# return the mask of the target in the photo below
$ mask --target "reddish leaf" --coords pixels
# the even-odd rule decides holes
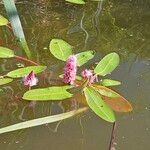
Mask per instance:
[[[102,96],[103,99],[114,111],[119,112],[131,112],[133,108],[132,107],[131,105],[125,98],[121,97],[109,98],[111,97]]]
[[[106,92],[110,92],[115,94],[119,96],[115,97],[110,97],[102,95],[103,100],[115,111],[118,112],[131,112],[133,108],[132,107],[130,103],[123,97],[116,92],[106,87],[94,84],[92,86],[98,90],[101,89],[101,90],[105,90]]]

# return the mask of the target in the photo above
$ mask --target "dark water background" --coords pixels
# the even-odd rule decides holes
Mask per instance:
[[[134,108],[133,113],[117,113],[117,125],[115,139],[115,148],[118,150],[150,150],[150,95],[149,97],[150,89],[150,0],[111,0],[103,2],[87,2],[85,6],[69,4],[62,1],[46,0],[28,1],[22,0],[16,2],[28,43],[34,55],[34,60],[40,64],[47,65],[52,76],[56,76],[62,72],[62,67],[61,62],[55,59],[49,52],[48,47],[50,40],[54,38],[61,38],[65,40],[69,43],[74,46],[74,53],[86,50],[95,50],[97,54],[85,67],[89,67],[99,60],[104,55],[114,51],[118,53],[121,58],[121,62],[119,66],[108,78],[116,79],[121,81],[122,85],[114,88],[120,93],[126,97],[132,104]],[[4,134],[0,136],[0,150],[108,150],[112,127],[112,124],[106,122],[100,119],[89,110],[88,112],[61,122],[56,131],[57,124],[51,124],[14,132]],[[27,107],[28,103],[19,98],[26,90],[19,79],[13,82],[13,83],[0,87],[0,127],[31,119],[58,113],[62,112],[63,108],[71,110],[71,103],[66,104],[46,102],[37,103],[34,109]],[[0,30],[0,45],[14,49],[18,55],[24,55],[17,45],[11,32],[3,26]],[[1,74],[5,73],[26,64],[17,61],[13,59],[0,59],[0,68]],[[51,75],[45,80],[40,80],[39,87],[48,86]],[[6,15],[2,3],[0,3],[0,14]]]

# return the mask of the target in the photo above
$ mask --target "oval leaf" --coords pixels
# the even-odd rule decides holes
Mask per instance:
[[[8,24],[9,22],[6,18],[1,15],[0,16],[0,26],[3,26]]]
[[[97,90],[101,95],[106,96],[111,98],[115,97],[119,97],[120,96],[116,93],[111,91],[105,90],[105,86],[104,88],[101,88]]]
[[[81,66],[87,62],[94,57],[94,52],[92,51],[86,51],[84,52],[83,52],[76,54],[77,60],[77,65],[80,66]]]
[[[66,61],[68,57],[72,54],[72,46],[63,40],[61,39],[52,39],[49,46],[50,52],[58,59],[63,60],[61,61]]]
[[[4,133],[18,130],[28,128],[37,126],[49,123],[51,123],[66,119],[74,116],[87,110],[87,109],[88,108],[84,107],[77,110],[75,110],[68,112],[59,114],[45,117],[40,118],[27,121],[19,123],[5,127],[0,129],[0,134]]]
[[[0,58],[11,58],[15,56],[14,53],[14,51],[8,48],[4,47],[1,47],[0,45]]]
[[[9,83],[13,81],[13,79],[9,78],[0,78],[0,85],[3,85]]]
[[[90,108],[100,117],[105,120],[109,122],[115,122],[115,117],[114,113],[110,108],[110,107],[106,105],[104,101],[102,99],[99,93],[92,88],[90,87],[86,87],[84,88],[84,92],[86,99],[86,100]]]
[[[85,1],[83,0],[64,0],[71,3],[80,4],[85,4]]]
[[[94,70],[94,71],[97,75],[106,76],[104,75],[111,73],[119,64],[119,59],[120,61],[119,56],[117,53],[113,52],[114,53],[111,53],[105,56],[98,64]]]
[[[72,97],[72,94],[67,91],[67,89],[68,89],[72,86],[66,86],[58,87],[54,86],[54,87],[43,88],[30,90],[26,92],[23,96],[23,99],[27,100],[40,101],[55,100],[61,100],[66,99]]]
[[[103,99],[114,111],[119,112],[131,112],[133,109],[131,104],[123,97],[116,92],[106,87],[98,85],[93,84],[92,86],[102,95]],[[113,96],[107,95],[107,93],[112,93]],[[101,90],[106,91],[102,93],[101,91],[103,91]]]
[[[115,80],[107,79],[103,79],[100,83],[102,84],[100,85],[107,86],[113,86],[120,85],[122,83],[120,82]]]
[[[32,71],[36,74],[39,73],[43,72],[46,68],[46,66],[30,66],[28,67],[22,68],[14,70],[8,73],[6,76],[13,78],[19,78],[23,77],[28,74]]]

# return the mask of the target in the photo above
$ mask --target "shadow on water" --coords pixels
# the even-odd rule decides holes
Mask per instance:
[[[124,2],[120,0],[112,0],[104,2],[89,2],[84,6],[79,6],[66,3],[60,0],[56,1],[41,0],[35,1],[18,1],[16,2],[29,46],[33,51],[36,61],[40,64],[46,64],[51,72],[48,77],[48,80],[40,81],[40,86],[49,85],[49,79],[61,72],[62,68],[59,61],[54,58],[49,52],[48,47],[50,39],[55,38],[61,38],[65,40],[69,43],[74,46],[74,53],[86,50],[94,50],[98,52],[97,56],[87,64],[87,67],[92,64],[105,54],[115,51],[121,56],[121,65],[108,77],[122,81],[122,85],[114,88],[127,98],[133,105],[134,109],[132,113],[124,114],[117,114],[117,123],[114,147],[118,150],[128,150],[126,149],[138,150],[149,149],[150,127],[150,121],[149,117],[150,109],[149,93],[150,89],[150,35],[149,31],[150,29],[149,19],[150,15],[150,2],[147,0],[128,0]],[[112,125],[100,119],[89,111],[76,117],[57,123],[37,127],[20,131],[0,135],[0,148],[3,150],[43,150],[55,149],[60,150],[100,150],[107,150],[109,146]],[[58,113],[71,109],[71,102],[65,103],[40,102],[35,105],[21,100],[21,95],[27,90],[22,86],[20,79],[6,86],[0,87],[0,122],[1,126],[5,126],[11,124],[22,121]],[[0,28],[0,45],[6,46],[15,49],[18,54],[21,53],[15,42],[13,35],[6,28]],[[0,59],[0,68],[1,72],[7,72],[21,65],[26,65],[22,62],[19,63],[14,60],[6,60]],[[0,3],[1,13],[5,15],[4,6]]]

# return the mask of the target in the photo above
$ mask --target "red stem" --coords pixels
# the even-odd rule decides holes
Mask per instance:
[[[33,61],[23,57],[19,56],[14,55],[16,56],[14,57],[20,60],[25,61],[38,66],[39,64]]]
[[[13,31],[13,30],[10,24],[7,24],[6,27],[8,27],[9,30]]]

